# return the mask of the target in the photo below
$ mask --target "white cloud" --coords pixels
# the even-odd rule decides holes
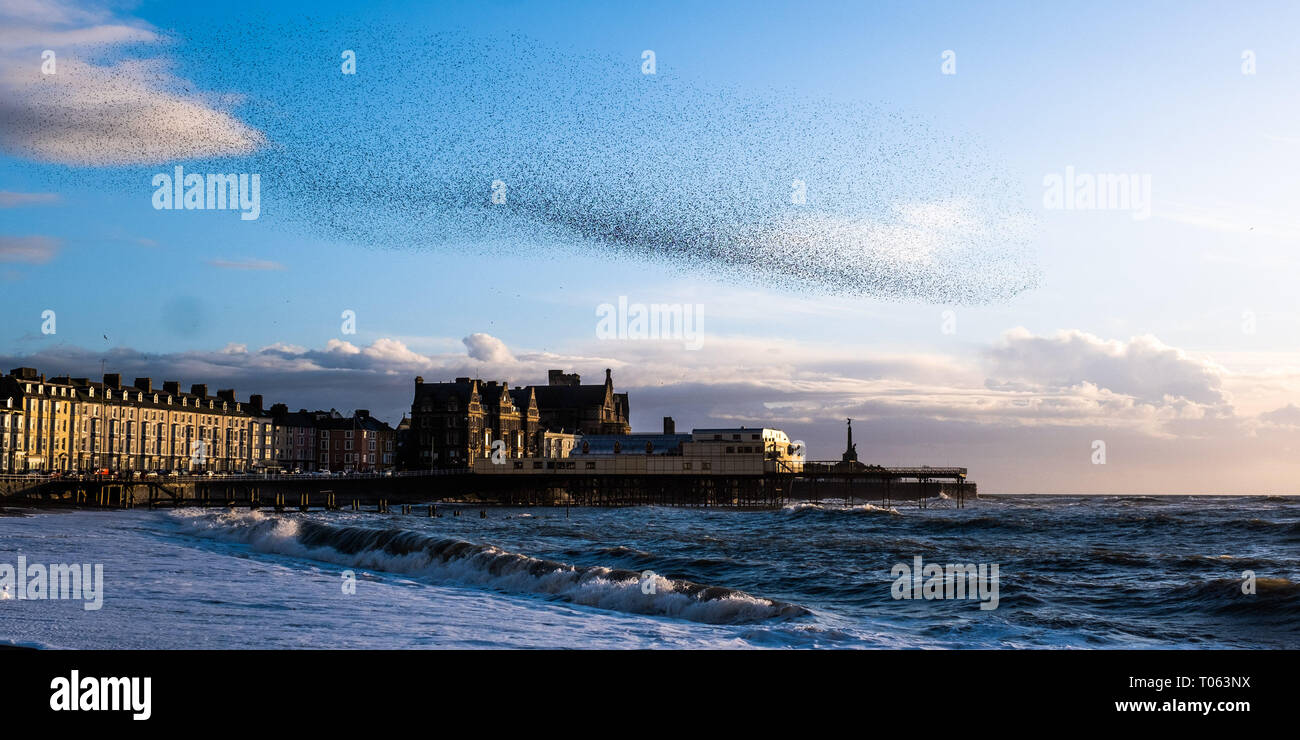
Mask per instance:
[[[486,333],[473,333],[462,340],[470,357],[483,362],[496,363],[507,363],[516,361],[514,357],[506,346],[501,340]]]
[[[1018,328],[1005,333],[1002,342],[987,352],[992,363],[990,371],[996,380],[1026,381],[1041,389],[1064,389],[1087,383],[1152,404],[1166,403],[1170,399],[1185,399],[1194,403],[1221,404],[1227,400],[1222,387],[1223,368],[1212,362],[1197,359],[1150,336],[1134,337],[1127,341],[1107,341],[1081,331],[1062,331],[1051,337],[1032,336],[1026,329]]]
[[[139,21],[116,21],[104,11],[78,8],[68,4],[5,1],[0,7],[0,147],[10,153],[40,161],[77,165],[153,164],[192,158],[253,153],[266,142],[262,134],[213,106],[205,96],[189,91],[194,85],[171,74],[166,59],[124,59],[95,65],[78,58],[90,47],[99,52],[129,43],[161,44],[161,37]],[[55,73],[43,74],[41,50],[55,51]]]
[[[862,459],[883,464],[955,464],[968,466],[984,491],[1115,491],[1218,492],[1288,490],[1300,473],[1300,411],[1292,402],[1300,371],[1278,380],[1269,413],[1242,415],[1222,386],[1245,377],[1146,336],[1111,342],[1077,330],[1038,337],[1018,328],[996,345],[964,355],[883,354],[848,346],[837,347],[742,337],[716,337],[694,353],[666,343],[597,341],[562,352],[511,351],[502,339],[478,332],[462,339],[465,349],[422,354],[395,338],[382,338],[362,347],[337,338],[316,349],[279,343],[253,351],[233,343],[222,350],[156,355],[121,349],[104,351],[55,346],[24,357],[0,358],[4,368],[22,365],[92,375],[106,359],[109,372],[234,386],[298,408],[363,407],[394,421],[409,410],[414,375],[433,383],[467,375],[506,380],[513,385],[545,384],[548,368],[582,372],[585,382],[600,383],[605,367],[613,368],[616,390],[630,392],[634,429],[657,429],[662,416],[675,416],[679,429],[717,425],[778,426],[805,442],[816,459],[837,458],[843,445],[843,417],[852,417]],[[1105,439],[1110,460],[1106,466],[1091,465],[1091,442]]]

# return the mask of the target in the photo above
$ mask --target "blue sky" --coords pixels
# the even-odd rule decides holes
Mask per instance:
[[[1177,439],[1198,441],[1228,460],[1275,431],[1249,485],[1264,489],[1294,478],[1287,413],[1300,375],[1295,291],[1300,124],[1294,30],[1300,10],[1290,4],[1099,3],[1086,12],[1057,3],[886,3],[714,4],[342,3],[280,4],[247,17],[240,7],[169,3],[31,10],[15,1],[0,3],[13,30],[0,38],[5,85],[17,94],[5,116],[50,110],[51,99],[29,84],[45,47],[58,50],[64,84],[78,85],[79,62],[126,79],[144,112],[159,99],[210,110],[233,142],[243,128],[267,137],[249,153],[217,146],[210,156],[167,156],[186,145],[136,130],[152,155],[122,166],[53,147],[50,134],[4,134],[0,192],[51,196],[0,207],[0,354],[15,360],[94,364],[67,370],[93,374],[104,356],[200,372],[291,372],[292,361],[260,354],[269,345],[372,358],[340,365],[381,378],[474,372],[539,383],[546,365],[572,366],[595,378],[610,364],[647,398],[633,424],[652,428],[662,411],[699,425],[755,419],[726,409],[720,388],[751,389],[779,424],[837,454],[835,418],[852,414],[876,422],[881,460],[966,459],[1005,489],[1124,489],[1172,480]],[[458,105],[439,67],[454,61],[491,76],[508,69],[550,94],[590,82],[605,114],[582,138],[620,140],[619,115],[651,121],[671,105],[640,102],[622,112],[608,102],[643,84],[702,111],[762,110],[757,120],[818,124],[830,109],[871,110],[862,131],[842,126],[820,140],[801,141],[799,125],[747,162],[708,153],[756,134],[732,127],[670,148],[670,155],[701,151],[693,176],[733,164],[747,178],[770,162],[841,155],[841,137],[898,149],[898,160],[852,208],[905,207],[951,183],[988,218],[955,241],[999,240],[1016,223],[1015,264],[1033,264],[1034,286],[980,305],[956,305],[934,295],[881,295],[876,289],[794,290],[742,270],[718,275],[692,262],[654,260],[561,234],[538,238],[527,220],[489,239],[433,213],[445,230],[437,245],[407,244],[391,235],[424,232],[422,189],[394,187],[424,180],[464,183],[465,149],[441,143],[479,141],[469,121],[488,110],[487,139],[530,115],[574,114],[553,100],[542,114],[525,95]],[[674,345],[603,343],[594,335],[595,306],[623,297],[646,302],[702,304],[712,349],[691,354]],[[196,172],[263,172],[263,215],[251,223],[230,212],[155,211],[148,178],[179,163]],[[1150,175],[1151,217],[1140,221],[1124,210],[1054,211],[1043,208],[1044,178],[1071,166],[1081,172]],[[1088,467],[1040,483],[1017,472],[1015,455],[984,449],[980,440],[1060,432],[1063,446],[1038,452],[1074,464],[1093,438],[1115,438],[1153,464],[1143,470]],[[366,168],[382,166],[384,212],[302,174]],[[556,147],[529,130],[499,161],[545,166]],[[305,393],[285,379],[290,402],[401,409],[403,389],[366,404]],[[594,147],[575,156],[599,173],[625,165]],[[231,344],[251,354],[244,369],[212,359]],[[343,77],[336,48],[357,51],[358,75]],[[488,334],[505,352],[475,350],[465,336]],[[143,72],[116,66],[131,58],[166,62]],[[40,333],[45,309],[58,312],[57,335]],[[339,332],[343,310],[357,312],[356,335]],[[654,79],[640,74],[645,49],[657,55]],[[401,144],[380,149],[364,122]],[[978,185],[989,172],[1008,183],[996,193]],[[944,50],[956,52],[956,75],[941,74]],[[982,285],[1003,273],[975,268],[970,283]],[[679,391],[665,391],[650,368],[669,374]],[[447,38],[465,40],[469,53],[447,51]],[[898,251],[914,249],[918,235],[905,231]],[[938,231],[946,247],[964,221]],[[955,311],[955,331],[941,330],[945,310]],[[1152,376],[1170,379],[1164,392],[1145,386]],[[784,375],[806,391],[775,390]],[[639,207],[616,187],[617,208]],[[198,125],[177,136],[211,136]],[[1247,49],[1258,66],[1242,74]],[[495,58],[475,58],[479,41]]]

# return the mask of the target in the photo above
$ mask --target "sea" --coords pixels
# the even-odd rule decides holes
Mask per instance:
[[[87,601],[19,598],[17,583],[0,590],[0,645],[77,649],[392,648],[1113,649],[1300,648],[1300,498],[1261,496],[1022,496],[983,497],[965,507],[825,501],[762,511],[677,508],[485,508],[439,504],[435,518],[420,504],[409,513],[260,511],[211,509],[93,511],[7,509],[0,518],[0,564],[102,564],[102,607],[86,610]],[[953,584],[967,577],[949,566],[984,566],[985,579],[962,594]]]

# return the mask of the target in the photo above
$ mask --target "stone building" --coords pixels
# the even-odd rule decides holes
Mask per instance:
[[[508,387],[508,383],[462,377],[446,383],[425,383],[422,377],[416,377],[407,446],[403,451],[403,466],[414,469],[472,467],[476,460],[489,458],[496,448],[504,459],[542,456],[572,449],[574,433],[621,434],[629,433],[627,394],[614,393],[610,370],[603,385],[582,385],[579,376],[552,369],[547,386]]]
[[[410,449],[406,450],[407,468],[419,469],[468,467],[473,459],[484,455],[484,416],[479,389],[481,381],[463,377],[447,383],[427,383],[418,375],[415,379],[415,393],[411,411]]]
[[[566,374],[559,370],[549,370],[548,385],[535,387],[535,392],[540,410],[542,427],[552,431],[562,431],[583,434],[628,434],[630,430],[628,400],[627,393],[614,393],[611,370],[606,368],[604,384],[582,386],[579,374]]]

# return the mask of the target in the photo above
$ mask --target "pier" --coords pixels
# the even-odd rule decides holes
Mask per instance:
[[[107,508],[170,508],[191,506],[317,510],[347,509],[385,511],[394,503],[403,511],[421,511],[412,505],[449,502],[498,506],[575,506],[608,507],[647,505],[696,508],[773,509],[795,501],[843,500],[849,503],[879,501],[889,505],[906,502],[924,508],[937,505],[963,507],[976,498],[975,484],[966,481],[966,468],[847,466],[842,462],[808,462],[797,468],[768,464],[755,471],[635,472],[579,469],[573,460],[557,459],[485,473],[462,469],[403,472],[394,474],[191,476],[178,477],[84,478],[49,476],[0,476],[0,505]]]

